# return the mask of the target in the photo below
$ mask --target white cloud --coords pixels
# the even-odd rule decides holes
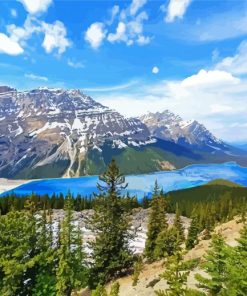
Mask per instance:
[[[76,69],[83,68],[85,67],[84,64],[83,64],[80,62],[73,61],[69,59],[68,60],[67,62],[68,66],[69,66]]]
[[[112,43],[117,42],[125,42],[128,46],[132,45],[136,43],[140,45],[144,45],[150,43],[151,40],[149,36],[144,36],[143,33],[143,22],[147,20],[148,16],[146,12],[144,11],[140,13],[136,16],[128,15],[125,10],[124,16],[121,16],[118,24],[115,33],[109,33],[107,39],[108,41]]]
[[[107,24],[110,25],[113,23],[120,10],[119,6],[118,5],[114,5],[111,10],[111,16],[109,21],[107,21]]]
[[[151,42],[151,38],[148,36],[139,35],[136,41],[137,43],[137,44],[141,45],[145,45],[150,43]]]
[[[126,32],[126,27],[125,23],[121,22],[119,22],[116,30],[116,33],[110,33],[107,38],[109,42],[113,42],[112,43],[116,41],[125,41],[126,43],[127,39]]]
[[[211,110],[211,113],[218,114],[222,114],[235,113],[235,111],[233,107],[228,105],[218,104],[214,104],[210,106]]]
[[[85,40],[90,43],[91,47],[95,49],[99,48],[103,41],[106,36],[105,24],[104,26],[104,24],[100,22],[96,22],[96,23],[91,24],[89,28],[87,30],[85,34]]]
[[[67,48],[71,45],[71,42],[66,38],[67,32],[67,31],[63,23],[59,21],[55,21],[53,24],[49,24],[44,22],[42,22],[42,28],[45,35],[42,45],[45,50],[47,53],[51,53],[54,49],[58,49],[58,54],[61,54],[65,52]]]
[[[155,65],[152,69],[152,73],[154,74],[158,74],[159,72],[159,68],[156,66]]]
[[[30,14],[34,14],[43,12],[47,11],[48,7],[51,5],[52,1],[53,0],[17,0],[22,3],[25,8]]]
[[[55,22],[51,24],[44,22],[39,21],[36,17],[28,15],[24,23],[23,27],[19,27],[13,24],[7,26],[7,30],[12,40],[18,43],[23,47],[25,47],[28,39],[29,39],[35,34],[43,34],[44,36],[42,46],[48,54],[56,50],[57,50],[58,54],[62,54],[71,44],[70,40],[67,37],[67,32],[66,28],[63,23],[59,21],[55,21]]]
[[[15,56],[16,55],[22,54],[24,51],[22,47],[16,41],[11,39],[11,38],[6,35],[2,33],[0,33],[0,53],[2,53]]]
[[[10,12],[11,16],[15,18],[17,17],[17,11],[15,9],[11,9]]]
[[[48,80],[48,78],[44,76],[34,75],[36,74],[28,73],[30,74],[25,74],[25,77],[29,79],[43,81],[47,82]]]
[[[149,36],[145,36],[143,32],[144,30],[144,23],[148,18],[148,14],[144,11],[139,12],[141,8],[146,4],[147,0],[133,0],[129,6],[125,9],[120,10],[119,6],[113,6],[111,13],[111,19],[105,23],[100,22],[94,23],[87,29],[85,36],[85,40],[90,43],[93,48],[99,48],[105,39],[111,43],[124,42],[128,46],[135,44],[141,45],[145,45],[150,43],[151,39]],[[109,32],[107,35],[107,31]]]
[[[24,23],[23,27],[19,27],[14,24],[9,25],[7,26],[7,30],[10,35],[11,39],[19,43],[24,47],[26,44],[26,40],[28,40],[34,33],[38,33],[41,32],[41,28],[36,18],[29,15],[28,15]]]
[[[134,15],[146,4],[147,0],[133,0],[131,4],[129,10],[130,8],[130,14],[133,15]]]
[[[189,5],[192,1],[193,0],[170,0],[168,6],[166,10],[167,13],[165,19],[166,22],[172,22],[177,18],[182,19]]]
[[[234,55],[233,56],[224,58],[221,62],[219,62],[216,66],[217,69],[222,69],[230,72],[234,74],[247,74],[247,41],[243,41],[240,45],[237,50],[237,53]]]
[[[203,86],[214,85],[214,84],[218,86],[223,84],[234,83],[238,83],[239,79],[233,76],[232,75],[232,74],[225,71],[215,70],[211,70],[207,71],[203,69],[198,72],[198,73],[187,78],[182,81],[181,85],[184,87]]]

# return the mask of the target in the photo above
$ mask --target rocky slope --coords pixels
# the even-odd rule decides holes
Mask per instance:
[[[118,279],[120,286],[120,296],[137,296],[153,296],[158,295],[154,292],[160,290],[158,289],[164,290],[168,288],[166,281],[160,278],[160,274],[161,274],[166,270],[164,265],[162,261],[149,264],[145,264],[143,270],[140,275],[138,284],[134,288],[132,285],[132,276],[128,276]],[[225,239],[226,243],[231,246],[237,246],[237,240],[240,236],[239,231],[243,228],[243,223],[239,223],[239,219],[237,218],[216,227],[215,230],[216,233],[221,233]],[[208,249],[210,244],[211,240],[204,240],[201,238],[199,238],[199,244],[185,255],[185,261],[190,260],[203,260],[203,257]],[[198,289],[197,282],[195,278],[195,274],[200,274],[204,276],[208,276],[205,272],[198,267],[193,268],[188,276],[187,287],[194,289]],[[86,290],[79,295],[84,296],[90,295],[89,291]],[[108,287],[108,292],[110,289],[111,283]]]
[[[150,209],[137,208],[132,211],[131,216],[131,229],[134,235],[134,239],[129,243],[134,253],[138,254],[143,253],[145,246],[146,237],[148,221],[149,213]],[[88,227],[88,218],[93,214],[93,210],[84,210],[80,212],[73,212],[74,225],[79,226],[80,230],[81,230],[86,250],[88,250],[88,243],[95,237],[91,230]],[[58,226],[60,222],[62,222],[65,213],[64,210],[53,210],[53,217],[52,215],[53,223],[53,232],[55,237],[58,230]],[[181,216],[182,223],[185,229],[185,233],[187,233],[190,223],[191,219]],[[167,220],[169,225],[172,225],[176,214],[171,214],[167,213]]]

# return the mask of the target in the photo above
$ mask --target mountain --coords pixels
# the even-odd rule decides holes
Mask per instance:
[[[106,139],[111,142],[112,147],[116,149],[119,148],[141,146],[156,140],[150,138],[150,134],[146,126],[137,119],[132,118],[127,120],[117,112],[110,109],[96,102],[90,97],[85,95],[78,90],[68,90],[41,88],[26,92],[18,92],[14,89],[6,87],[0,87],[0,94],[0,172],[1,176],[13,177],[11,176],[22,177],[28,176],[37,177],[49,174],[50,169],[57,171],[57,176],[63,175],[66,176],[81,175],[87,172],[83,162],[88,151],[93,150],[101,151],[100,147],[104,144]]]
[[[201,149],[210,151],[220,149],[227,149],[227,145],[222,141],[218,139],[209,131],[205,128],[206,127],[195,120],[184,121],[180,116],[174,114],[167,110],[163,112],[149,113],[140,117],[140,120],[148,127],[150,131],[152,136],[174,142],[189,147],[193,146]]]
[[[232,160],[245,164],[246,158],[231,153],[224,143],[216,139],[209,142],[214,137],[208,132],[203,133],[192,124],[183,127],[179,118],[170,119],[170,129],[167,137],[160,129],[160,135],[150,127],[149,121],[143,119],[131,118],[126,119],[119,113],[100,104],[79,90],[73,90],[40,88],[28,91],[19,92],[15,89],[3,85],[0,89],[0,177],[11,178],[36,178],[69,177],[92,174],[98,174],[104,171],[112,156],[116,159],[123,173],[140,173],[178,168],[194,163],[221,162]],[[215,147],[212,151],[203,150],[207,143]],[[222,154],[221,146],[225,149]]]
[[[148,114],[144,115],[139,118],[148,128],[150,132],[151,136],[168,141],[173,142],[182,146],[193,150],[194,152],[198,150],[200,154],[206,153],[213,154],[225,158],[226,155],[234,157],[245,156],[246,152],[238,147],[233,146],[226,143],[216,137],[202,124],[195,120],[189,120],[185,121],[179,116],[174,114],[167,110],[166,111],[153,113],[149,112]]]

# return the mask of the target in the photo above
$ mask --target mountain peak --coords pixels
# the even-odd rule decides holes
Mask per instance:
[[[150,112],[145,115],[141,116],[140,119],[143,123],[147,125],[150,131],[152,136],[177,143],[187,146],[192,145],[200,147],[217,147],[223,144],[223,142],[215,137],[211,132],[207,130],[205,126],[196,120],[183,120],[180,116],[173,113],[168,110],[165,110],[161,112],[152,113]]]

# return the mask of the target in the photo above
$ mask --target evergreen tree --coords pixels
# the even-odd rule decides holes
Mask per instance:
[[[36,234],[35,221],[32,216],[25,212],[12,211],[7,214],[0,217],[0,295],[12,296],[13,295],[21,295],[25,296],[32,295],[32,286],[34,282],[36,266],[38,259],[36,252]]]
[[[119,294],[120,286],[118,282],[114,282],[111,288],[111,290],[109,296],[118,296]]]
[[[174,254],[177,250],[182,242],[181,239],[180,235],[177,229],[173,226],[160,232],[156,240],[155,245],[154,255],[155,259],[161,259],[165,257],[174,255]]]
[[[197,214],[194,211],[190,227],[189,228],[188,234],[186,242],[186,248],[188,249],[192,249],[198,242],[198,235],[200,230],[199,221]]]
[[[133,264],[133,255],[129,245],[129,240],[133,238],[129,231],[130,227],[130,222],[129,217],[126,213],[122,196],[120,194],[120,190],[126,187],[125,182],[125,178],[121,175],[114,159],[112,160],[107,170],[100,178],[101,183],[97,185],[100,191],[100,195],[96,197],[93,217],[89,220],[89,224],[96,237],[95,241],[91,242],[92,254],[92,261],[89,282],[90,287],[95,287],[97,283],[104,284],[119,275],[128,271]]]
[[[142,200],[142,203],[141,204],[143,209],[145,209],[149,208],[150,204],[150,199],[146,196],[144,196]]]
[[[168,228],[168,225],[166,217],[166,205],[164,197],[159,195],[159,188],[156,180],[153,195],[151,202],[151,207],[149,217],[148,229],[147,233],[147,237],[145,245],[145,256],[151,261],[155,260],[155,255],[156,241],[160,233]]]
[[[177,250],[175,254],[167,259],[165,272],[160,277],[166,280],[169,287],[164,291],[158,290],[160,291],[155,291],[156,295],[161,296],[182,296],[186,295],[187,289],[186,282],[187,284],[187,278],[189,274],[189,271],[186,271],[186,266],[183,261],[181,250]]]
[[[92,292],[92,296],[118,296],[119,294],[120,286],[118,282],[114,282],[111,287],[110,294],[108,294],[104,286],[100,284],[97,285],[96,290],[95,288]]]
[[[182,242],[183,240],[184,242],[185,237],[184,233],[184,229],[181,219],[180,210],[179,212],[178,204],[176,204],[176,210],[174,222],[174,226],[177,230],[179,234],[179,236]]]
[[[244,226],[240,233],[241,235],[239,241],[238,239],[239,245],[233,249],[228,257],[226,271],[226,279],[224,284],[225,288],[220,295],[228,296],[226,295],[237,296],[242,296],[247,295],[247,238],[247,225]]]
[[[136,286],[139,280],[140,273],[142,272],[143,266],[143,260],[141,256],[140,255],[134,264],[134,271],[132,277],[133,283],[132,281],[132,286]]]
[[[104,286],[100,284],[98,284],[96,288],[92,291],[92,296],[108,296],[107,293],[107,292]]]
[[[54,267],[55,255],[55,251],[53,247],[52,222],[51,212],[49,212],[47,217],[47,212],[44,205],[44,208],[42,214],[38,214],[36,225],[36,234],[38,241],[37,240],[38,252],[38,265],[36,270],[35,283],[32,294],[35,296],[49,295],[50,296],[56,295],[56,279]]]
[[[245,225],[246,221],[246,217],[247,207],[246,198],[244,196],[243,200],[243,203],[240,210],[241,215],[241,219],[242,223],[244,223]]]
[[[59,248],[57,252],[58,260],[58,264],[56,272],[57,284],[56,282],[57,296],[70,296],[73,289],[81,288],[85,286],[87,281],[86,273],[86,269],[84,259],[84,254],[82,248],[82,241],[80,232],[79,228],[77,229],[73,223],[73,214],[72,210],[73,206],[73,200],[70,194],[65,201],[65,217],[62,223],[61,228]]]
[[[224,241],[223,237],[219,234],[213,236],[211,244],[206,256],[205,257],[206,261],[202,265],[203,268],[210,277],[204,277],[197,273],[196,278],[199,283],[199,287],[203,288],[210,293],[208,295],[220,295],[224,288],[224,284],[226,280],[226,274],[227,260],[230,255],[230,250]]]

